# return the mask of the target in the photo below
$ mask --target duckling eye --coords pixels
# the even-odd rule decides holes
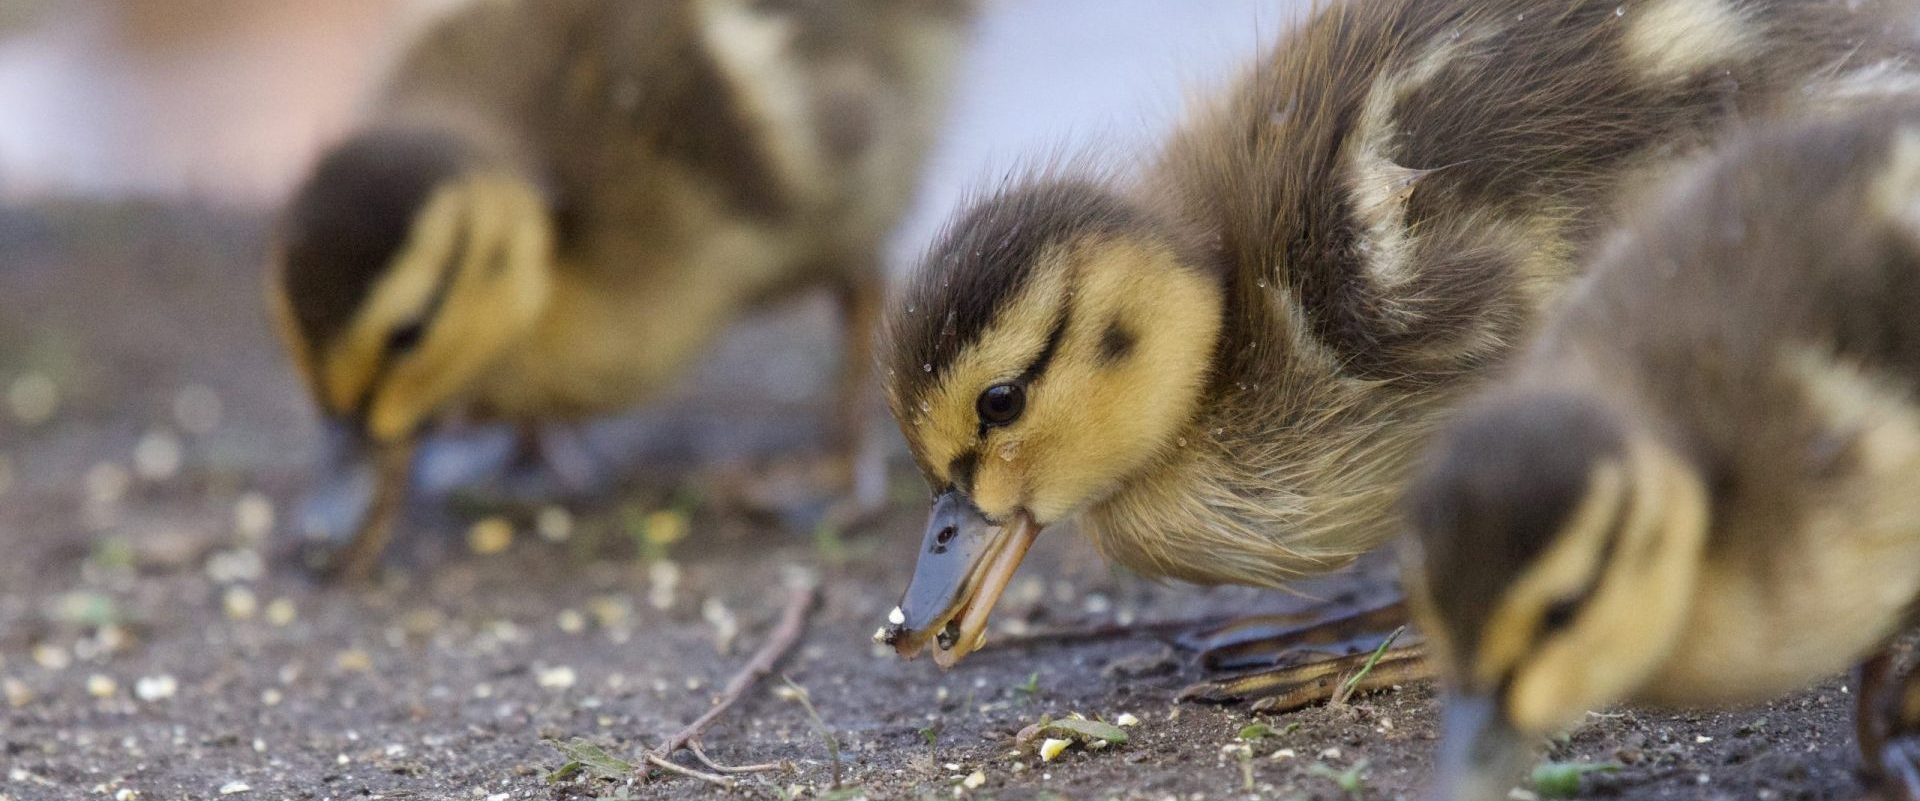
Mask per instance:
[[[1005,383],[991,386],[979,396],[977,403],[977,412],[981,420],[988,425],[1006,425],[1017,419],[1024,409],[1024,390],[1019,384]]]
[[[416,348],[424,337],[425,325],[423,321],[416,320],[401,325],[390,331],[387,338],[386,347],[389,352],[395,354],[405,354]]]

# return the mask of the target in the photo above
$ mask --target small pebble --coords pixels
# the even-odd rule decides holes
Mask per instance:
[[[239,585],[229,586],[223,595],[222,600],[223,610],[228,618],[234,620],[246,620],[251,619],[257,614],[258,608],[257,598],[253,592],[245,586]]]
[[[198,435],[208,434],[218,427],[223,415],[223,405],[221,399],[211,388],[197,384],[190,384],[177,391],[172,403],[172,411],[175,422],[185,431]]]
[[[177,475],[183,463],[183,446],[178,436],[164,429],[157,429],[144,434],[136,445],[133,454],[134,472],[141,480],[149,482],[161,482],[171,479]]]
[[[278,627],[284,627],[293,623],[297,617],[297,611],[293,602],[289,598],[281,597],[269,602],[265,610],[265,619],[272,625]]]
[[[257,544],[264,541],[271,534],[275,520],[275,512],[273,503],[265,494],[255,491],[249,491],[241,496],[235,503],[233,510],[233,524],[235,533],[246,542]]]
[[[563,542],[571,537],[574,525],[573,517],[566,509],[555,506],[542,507],[537,513],[535,520],[535,528],[540,537],[551,542]]]
[[[577,610],[569,609],[563,609],[557,616],[557,625],[564,633],[577,634],[584,630],[586,626],[586,617]]]
[[[648,598],[650,605],[659,610],[669,610],[674,604],[681,573],[679,566],[670,560],[659,560],[648,564],[648,575],[650,583],[648,591]]]
[[[106,506],[118,503],[125,495],[131,484],[131,478],[127,470],[119,464],[111,462],[102,462],[90,467],[83,478],[87,499],[92,504],[99,506]]]
[[[562,690],[570,688],[575,685],[577,678],[575,671],[570,667],[564,666],[539,669],[536,678],[538,685],[547,689]]]
[[[252,789],[249,785],[243,782],[233,781],[225,784],[220,787],[218,791],[220,795],[232,795],[247,792]]]
[[[339,653],[336,657],[335,664],[338,669],[349,672],[369,672],[373,667],[371,657],[365,650],[351,649]]]
[[[282,702],[284,697],[279,689],[269,688],[262,691],[260,698],[262,704],[269,707],[276,706]]]
[[[34,700],[34,693],[26,683],[14,678],[7,678],[0,681],[0,694],[4,694],[7,703],[10,707],[17,708],[26,706]]]
[[[511,545],[514,533],[512,524],[502,517],[487,517],[473,524],[468,531],[467,540],[469,547],[476,555],[493,555],[506,551]]]
[[[139,699],[149,702],[173,698],[176,694],[178,689],[178,682],[172,675],[166,674],[142,677],[137,680],[135,686],[135,694]]]
[[[72,663],[72,654],[66,649],[56,645],[43,643],[35,646],[32,651],[32,655],[36,664],[45,669],[51,671],[63,670]]]
[[[89,676],[86,682],[86,689],[89,695],[98,698],[109,698],[118,693],[118,685],[111,677],[97,673]]]
[[[16,420],[29,427],[40,425],[51,419],[57,412],[60,400],[58,388],[49,376],[35,372],[22,375],[13,380],[8,389],[7,399],[10,410]]]
[[[987,781],[984,772],[976,770],[966,776],[961,784],[967,789],[976,789],[982,786]]]

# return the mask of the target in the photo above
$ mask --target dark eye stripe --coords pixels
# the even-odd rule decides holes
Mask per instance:
[[[969,451],[951,460],[948,470],[948,480],[950,484],[964,493],[971,494],[979,460],[979,451]]]
[[[417,324],[419,328],[418,339],[423,342],[431,332],[434,323],[451,290],[451,286],[474,245],[471,215],[463,214],[458,218],[460,226],[456,233],[455,245],[449,257],[441,262],[435,283],[421,312]],[[379,390],[390,374],[397,354],[384,346],[376,363],[373,379],[368,382],[362,395],[355,405],[353,418],[360,427],[365,428],[371,409],[371,405]]]
[[[1041,351],[1035,359],[1021,374],[1017,380],[1022,385],[1030,384],[1045,372],[1056,354],[1072,317],[1073,308],[1070,303],[1062,311],[1049,333]]]
[[[1618,553],[1633,506],[1638,499],[1638,489],[1634,482],[1629,481],[1623,491],[1623,496],[1611,521],[1593,571],[1578,591],[1554,601],[1543,613],[1539,633],[1543,636],[1565,627],[1596,594],[1608,566]]]

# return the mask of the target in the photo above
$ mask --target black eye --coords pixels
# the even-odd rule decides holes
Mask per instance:
[[[1567,598],[1555,601],[1546,608],[1541,619],[1541,634],[1551,634],[1565,629],[1571,624],[1578,610],[1579,598]]]
[[[425,325],[423,321],[413,321],[399,326],[390,331],[387,338],[386,346],[389,352],[396,354],[404,354],[413,350],[424,337]]]
[[[980,395],[977,402],[977,412],[982,422],[991,425],[1006,425],[1017,419],[1024,409],[1024,389],[1018,384],[1007,383],[991,386]]]

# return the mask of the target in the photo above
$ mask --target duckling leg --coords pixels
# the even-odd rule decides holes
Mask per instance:
[[[1225,671],[1263,665],[1260,669],[1213,679],[1187,687],[1179,695],[1180,700],[1226,703],[1254,699],[1257,711],[1285,711],[1432,677],[1432,667],[1425,657],[1424,644],[1397,639],[1398,627],[1404,627],[1410,617],[1403,598],[1389,603],[1329,618],[1319,609],[1296,614],[1245,618],[1208,631],[1189,642],[1202,646],[1201,662],[1211,671]]]
[[[884,508],[887,494],[884,442],[875,432],[874,420],[881,418],[873,401],[873,344],[884,298],[878,270],[861,271],[837,284],[843,353],[836,395],[836,414],[832,445],[837,456],[839,486],[845,494],[828,514],[828,520],[843,527],[854,525]]]
[[[1857,739],[1862,753],[1868,778],[1878,786],[1882,797],[1894,801],[1920,801],[1920,669],[1920,665],[1901,666],[1894,649],[1889,646],[1856,669],[1858,696],[1856,715]]]

